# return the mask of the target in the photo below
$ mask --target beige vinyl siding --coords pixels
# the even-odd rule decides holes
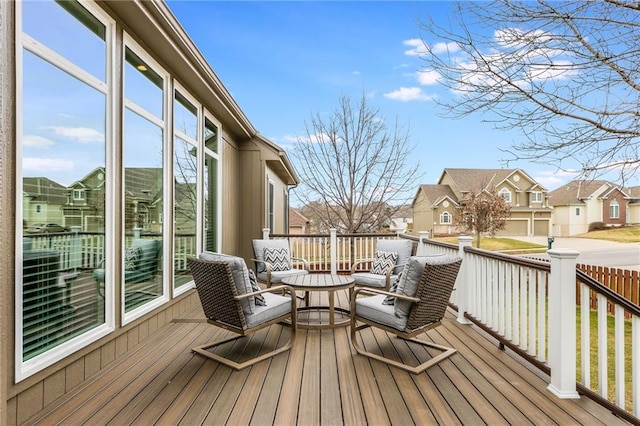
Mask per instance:
[[[433,226],[433,215],[429,201],[422,190],[420,190],[414,201],[413,208],[413,229],[416,234],[420,231],[431,231]]]

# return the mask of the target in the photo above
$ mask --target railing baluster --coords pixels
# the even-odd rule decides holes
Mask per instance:
[[[580,294],[581,301],[580,305],[581,313],[581,328],[580,332],[581,338],[581,363],[582,381],[583,385],[590,389],[591,383],[590,379],[591,375],[591,337],[590,315],[591,311],[590,300],[591,289],[585,284],[581,283],[580,286],[581,296]]]
[[[599,394],[605,398],[608,398],[608,391],[607,387],[608,383],[608,374],[607,351],[608,342],[607,321],[607,298],[599,293],[597,296],[598,339],[598,378]]]
[[[619,305],[615,305],[615,325],[614,330],[615,336],[615,362],[615,382],[616,402],[619,407],[625,409],[625,348],[624,329],[624,309]]]

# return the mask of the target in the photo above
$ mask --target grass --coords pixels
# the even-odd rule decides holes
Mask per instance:
[[[621,227],[608,229],[604,230],[592,231],[584,234],[574,235],[574,237],[584,238],[588,238],[604,240],[625,243],[635,243],[640,242],[640,226],[630,226],[628,227]]]
[[[615,318],[609,314],[607,317],[607,374],[608,380],[607,387],[608,399],[615,403]],[[597,391],[599,390],[598,366],[598,350],[597,311],[590,310],[590,349],[591,353],[590,360],[590,369],[591,383],[590,388]],[[625,371],[627,379],[625,383],[625,406],[627,411],[632,411],[632,382],[629,378],[632,373],[631,358],[631,322],[625,319],[624,328]],[[580,309],[577,309],[577,327],[578,333],[577,352],[578,362],[577,379],[582,382],[581,371],[581,355],[580,332],[579,334],[581,320],[580,313]]]
[[[537,249],[546,250],[547,246],[506,238],[499,238],[481,237],[480,248],[492,251],[511,251],[524,250],[528,251]],[[434,240],[457,244],[458,244],[458,236],[454,237],[442,237],[434,238]],[[472,242],[472,247],[477,247],[477,240],[475,237]]]

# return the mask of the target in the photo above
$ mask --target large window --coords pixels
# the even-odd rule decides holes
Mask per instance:
[[[123,122],[123,159],[124,181],[123,187],[124,229],[124,247],[121,252],[122,278],[123,287],[121,290],[124,309],[127,319],[136,317],[136,313],[144,312],[166,296],[163,284],[162,254],[163,238],[162,216],[164,205],[164,127],[163,104],[164,82],[163,71],[148,58],[137,45],[127,38],[125,42],[125,59],[124,82],[125,106]]]
[[[218,199],[220,190],[219,187],[220,182],[219,175],[219,127],[210,118],[205,118],[204,139],[205,152],[204,163],[204,222],[203,226],[204,244],[204,250],[216,252],[219,251],[219,223],[220,217],[218,209],[219,203]]]
[[[197,251],[196,243],[198,186],[197,181],[199,160],[198,149],[198,110],[193,99],[190,99],[178,89],[175,93],[174,103],[174,160],[173,164],[174,198],[174,287],[178,288],[192,281],[187,264],[187,257],[196,255]]]
[[[113,25],[105,15],[75,1],[63,2],[21,2],[18,9],[23,31],[17,61],[19,79],[18,104],[22,107],[18,114],[18,226],[23,232],[17,243],[16,312],[16,379],[20,380],[53,363],[90,341],[99,338],[99,327],[105,323],[104,291],[97,284],[97,277],[104,276],[103,262],[106,251],[105,226],[107,218],[106,197],[107,141],[109,137],[111,93],[107,60]]]
[[[267,225],[271,233],[275,233],[274,227],[275,207],[274,201],[275,191],[275,187],[274,182],[268,180],[267,203],[267,218],[268,222]]]
[[[611,219],[619,219],[620,217],[619,208],[619,204],[617,200],[612,200],[609,207],[609,215]]]
[[[452,216],[449,212],[445,211],[440,216],[440,223],[443,224],[451,224],[452,222]]]
[[[542,193],[540,192],[532,192],[531,195],[531,202],[542,202]]]
[[[503,197],[507,203],[510,203],[511,201],[511,193],[508,188],[503,188],[499,191],[499,195]]]

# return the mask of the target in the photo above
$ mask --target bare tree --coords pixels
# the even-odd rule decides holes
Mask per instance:
[[[456,211],[456,221],[463,229],[476,234],[477,242],[476,246],[479,248],[482,233],[487,234],[493,237],[499,231],[505,229],[507,220],[510,215],[510,206],[502,196],[494,189],[490,191],[486,190],[479,192],[471,191],[460,202],[460,206]]]
[[[335,228],[347,233],[370,232],[379,226],[380,218],[393,213],[393,209],[407,201],[417,184],[419,164],[408,162],[413,148],[408,144],[408,131],[396,122],[389,127],[377,108],[370,105],[364,93],[358,103],[352,103],[348,96],[342,96],[336,109],[328,117],[316,113],[305,125],[305,137],[299,139],[291,154],[296,161],[301,183],[295,194],[303,202],[320,229]]]
[[[457,118],[478,112],[500,129],[520,129],[525,139],[514,144],[506,161],[522,159],[552,164],[563,170],[569,157],[581,164],[583,175],[594,177],[616,169],[622,181],[636,174],[640,166],[638,149],[640,137],[640,4],[628,1],[540,0],[533,2],[518,2],[507,0],[489,2],[459,2],[447,25],[439,25],[429,18],[423,22],[424,37],[429,39],[421,56],[427,63],[425,71],[453,92],[454,96],[439,101],[445,108],[445,116]]]

